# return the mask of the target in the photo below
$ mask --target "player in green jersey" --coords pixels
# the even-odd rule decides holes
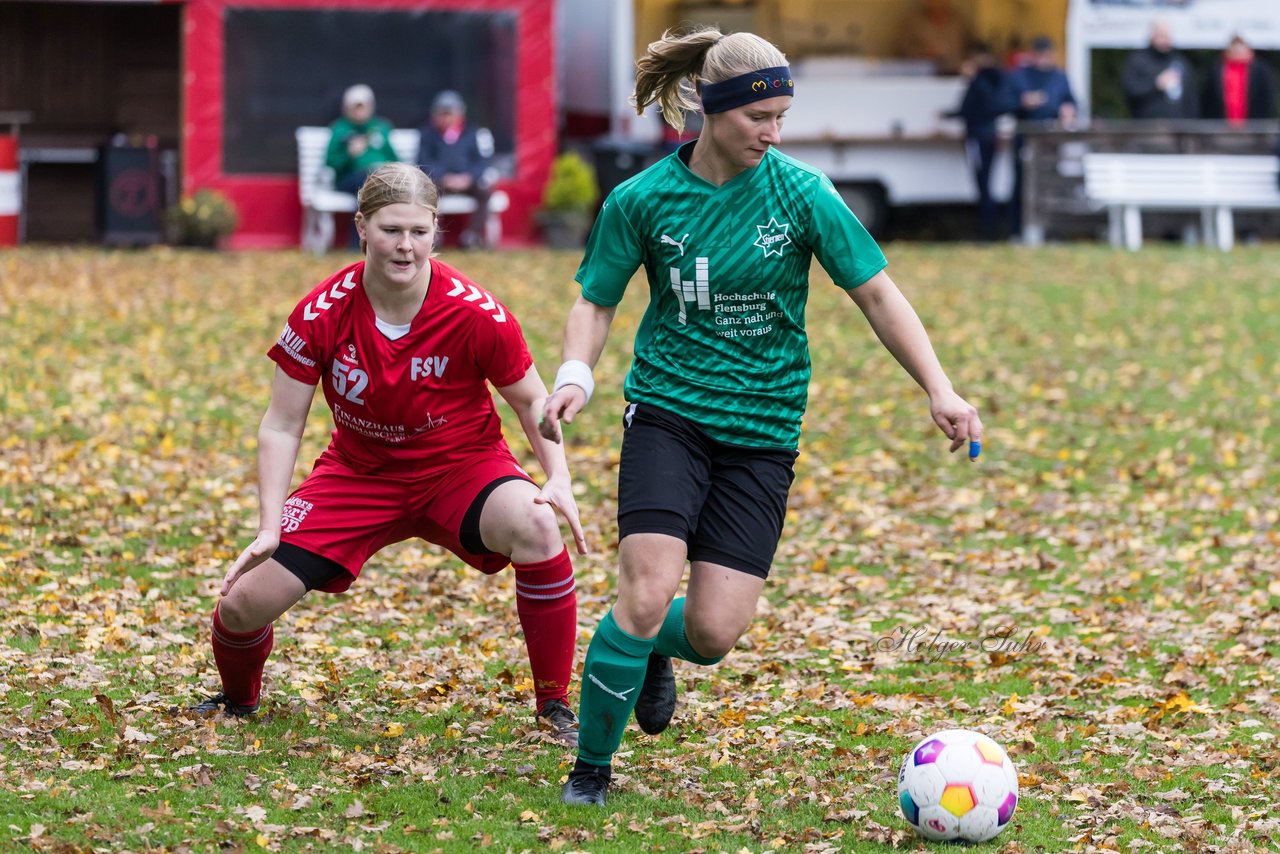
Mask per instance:
[[[886,258],[822,173],[775,150],[795,87],[783,53],[760,36],[701,28],[682,34],[668,32],[639,59],[634,101],[638,112],[657,102],[668,121],[680,121],[686,109],[702,109],[706,122],[698,139],[615,188],[599,214],[576,278],[582,290],[566,321],[562,366],[543,412],[542,435],[555,440],[591,398],[593,370],[630,277],[643,264],[650,286],[650,303],[638,330],[628,377],[618,492],[620,574],[616,602],[594,633],[583,668],[578,759],[561,793],[566,803],[604,805],[612,761],[631,713],[648,734],[666,729],[676,705],[671,658],[707,665],[719,662],[752,621],[781,532],[811,372],[804,318],[812,258],[846,291],[889,351],[927,393],[932,417],[955,451],[968,442],[973,460],[983,431],[977,410],[954,391],[916,314],[885,271]],[[686,597],[675,599],[687,563],[691,564]]]

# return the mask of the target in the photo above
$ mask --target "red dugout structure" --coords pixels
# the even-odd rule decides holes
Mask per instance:
[[[297,245],[301,221],[293,130],[299,125],[325,125],[338,115],[341,90],[357,81],[374,87],[380,113],[398,126],[413,127],[425,120],[432,96],[442,89],[460,90],[468,102],[470,120],[494,131],[502,186],[512,201],[504,218],[505,232],[516,240],[532,235],[531,221],[556,150],[555,58],[553,0],[188,0],[184,8],[181,155],[183,189],[214,188],[233,199],[242,217],[231,245],[240,248],[267,248]]]

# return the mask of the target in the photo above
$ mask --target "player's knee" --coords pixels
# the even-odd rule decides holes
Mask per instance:
[[[615,618],[626,631],[641,637],[651,637],[659,632],[672,599],[662,591],[660,585],[639,583],[628,586],[626,593],[620,592],[613,608]]]
[[[548,505],[534,505],[532,511],[520,519],[514,527],[513,536],[513,552],[542,555],[542,559],[548,559],[556,556],[565,548],[555,511]]]
[[[250,597],[241,593],[234,586],[230,593],[218,602],[218,616],[222,624],[228,631],[239,634],[256,630],[264,627],[266,623],[257,612]]]
[[[690,620],[690,613],[686,610],[686,638],[697,653],[709,658],[716,658],[724,656],[733,649],[742,633],[742,629],[737,626],[715,625],[707,625],[696,619]]]

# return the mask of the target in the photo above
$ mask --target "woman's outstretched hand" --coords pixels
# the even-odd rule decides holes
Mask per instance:
[[[220,595],[225,597],[237,581],[251,570],[271,557],[280,542],[278,533],[260,531],[255,539],[239,556],[227,572],[220,591]]]
[[[562,441],[561,421],[570,425],[574,418],[586,405],[586,393],[580,386],[570,384],[563,387],[546,398],[539,422],[539,431],[544,439],[557,443]]]

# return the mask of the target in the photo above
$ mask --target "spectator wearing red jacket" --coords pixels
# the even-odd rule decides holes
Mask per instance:
[[[1224,52],[1221,60],[1214,65],[1206,80],[1202,97],[1203,118],[1224,119],[1230,124],[1237,125],[1247,120],[1268,119],[1275,117],[1275,81],[1266,63],[1257,59],[1253,50],[1241,36],[1235,35]]]

